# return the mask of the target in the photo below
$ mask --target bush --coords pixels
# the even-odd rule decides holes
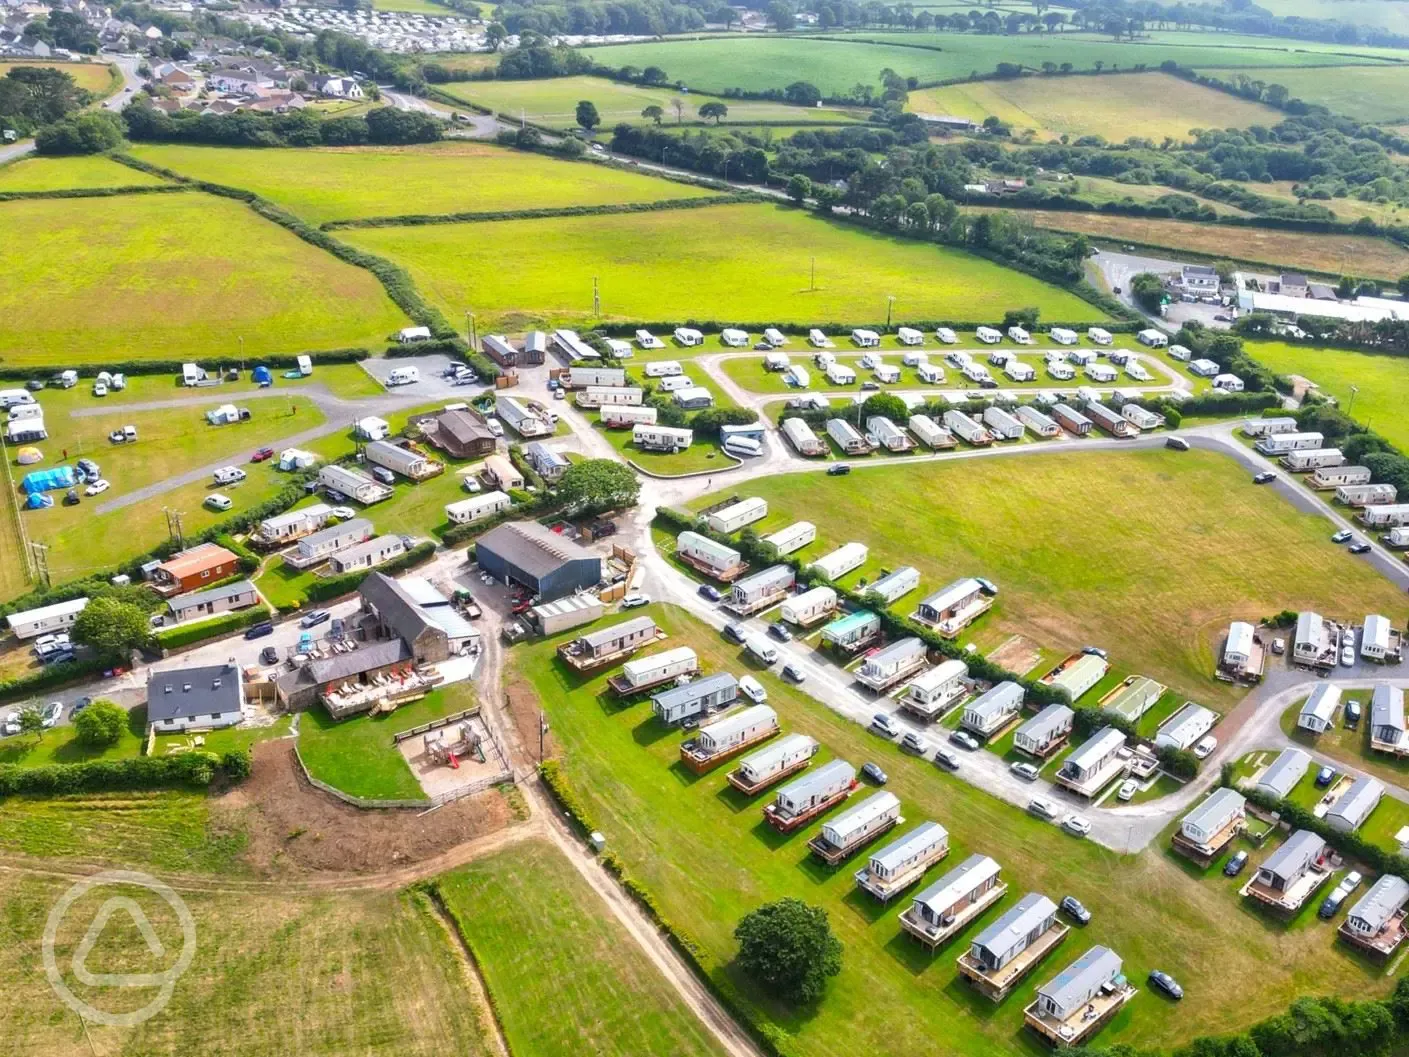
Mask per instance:
[[[71,718],[79,742],[89,747],[103,747],[117,743],[128,722],[128,713],[114,702],[104,699],[94,701],[85,709]]]
[[[205,640],[224,636],[270,618],[272,614],[262,604],[250,608],[224,614],[198,623],[185,625],[158,632],[156,636],[157,645],[166,650],[173,650]]]
[[[383,564],[372,570],[362,570],[337,576],[321,578],[315,581],[306,593],[310,602],[332,599],[355,591],[371,572],[379,572],[389,576],[419,564],[429,559],[434,553],[436,546],[434,542],[424,541],[396,558]]]
[[[795,1004],[813,1003],[822,997],[828,977],[838,975],[841,969],[842,945],[832,932],[826,911],[793,898],[786,898],[762,906],[746,915],[734,931],[740,946],[737,960],[741,968],[755,978],[773,995]]]
[[[239,782],[249,777],[252,772],[252,756],[250,750],[245,748],[228,751],[222,755],[220,763],[221,768],[227,778],[233,782]]]
[[[190,752],[164,756],[145,756],[128,759],[29,768],[10,764],[0,765],[0,797],[20,794],[55,795],[84,792],[187,786],[199,787],[208,786],[217,773],[221,761],[215,754],[207,752]]]
[[[40,129],[35,138],[35,148],[38,153],[48,155],[96,154],[117,148],[122,143],[123,133],[122,125],[117,116],[105,110],[96,110],[75,115]]]

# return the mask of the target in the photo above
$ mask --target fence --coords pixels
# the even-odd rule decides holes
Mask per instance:
[[[498,773],[478,779],[466,785],[430,798],[415,800],[382,800],[361,798],[348,794],[313,777],[306,767],[295,741],[294,748],[294,757],[304,778],[314,787],[356,808],[369,810],[390,809],[407,809],[421,811],[447,804],[462,798],[482,792],[499,784],[516,782],[516,778],[512,771],[506,767]],[[502,760],[507,761],[491,729],[490,737]]]
[[[392,734],[393,744],[398,744],[408,738],[479,715],[481,707],[477,705],[470,708],[443,718],[436,719],[416,727]]]

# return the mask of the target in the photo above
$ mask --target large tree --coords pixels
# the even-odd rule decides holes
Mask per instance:
[[[787,898],[762,906],[746,915],[735,929],[735,937],[740,945],[738,960],[740,966],[775,996],[796,1004],[811,1003],[821,997],[828,977],[837,975],[841,968],[842,944],[832,933],[826,911],[793,898]]]
[[[147,645],[151,638],[148,614],[137,605],[109,597],[93,598],[76,619],[72,631],[73,640],[88,646],[104,661],[125,662],[133,650]]]
[[[640,486],[635,474],[625,465],[609,459],[591,459],[575,463],[564,473],[557,486],[558,495],[570,510],[578,513],[595,512],[630,506],[636,502]]]
[[[641,115],[644,118],[651,121],[658,126],[660,125],[664,116],[664,110],[660,105],[652,104],[647,106],[642,110]]]
[[[593,102],[588,99],[577,102],[575,114],[576,123],[582,128],[589,132],[600,124],[601,118]]]
[[[101,699],[93,702],[85,709],[71,718],[80,744],[97,748],[109,746],[117,742],[128,723],[128,713],[112,701]]]
[[[714,120],[717,126],[728,113],[727,105],[719,101],[710,101],[699,107],[698,112],[701,118],[708,120]]]

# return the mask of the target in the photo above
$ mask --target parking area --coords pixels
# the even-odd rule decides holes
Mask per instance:
[[[467,400],[483,390],[482,386],[455,385],[445,374],[446,369],[460,364],[443,352],[421,356],[370,359],[363,362],[363,367],[389,391],[402,395],[424,397],[427,401],[441,399]],[[414,367],[420,377],[416,382],[394,386],[388,385],[388,379],[392,372]]]

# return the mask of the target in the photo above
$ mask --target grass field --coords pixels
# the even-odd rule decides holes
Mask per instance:
[[[746,124],[752,121],[780,121],[799,120],[847,123],[865,118],[865,112],[830,107],[802,108],[779,102],[722,99],[697,93],[681,93],[669,87],[655,88],[584,75],[537,80],[499,80],[453,82],[438,86],[447,94],[516,117],[523,117],[532,122],[558,128],[576,127],[575,108],[581,99],[593,102],[602,118],[601,129],[608,133],[619,123],[648,124],[640,112],[649,105],[659,105],[665,112],[664,126],[677,124],[671,100],[679,97],[683,104],[682,121],[697,123],[704,121],[698,114],[699,106],[712,101],[726,102],[729,112],[723,124]]]
[[[0,221],[8,235],[0,245],[0,313],[8,323],[0,337],[0,355],[8,364],[60,367],[73,360],[184,359],[193,348],[208,353],[239,354],[241,336],[246,357],[378,343],[406,322],[372,273],[346,264],[258,217],[238,202],[197,193],[91,199],[16,201],[0,204]],[[35,255],[30,248],[42,242],[48,252]]]
[[[813,217],[787,206],[744,204],[693,210],[499,223],[491,240],[477,240],[460,224],[342,231],[346,241],[404,264],[425,294],[455,317],[473,305],[482,325],[521,329],[531,324],[592,320],[593,278],[599,281],[603,320],[705,319],[778,322],[858,322],[884,319],[889,294],[900,317],[997,319],[1009,308],[1038,305],[1044,319],[1097,319],[1100,311],[1068,292],[960,251],[871,232]],[[512,269],[500,266],[503,245],[533,245],[536,252],[519,257]],[[808,290],[811,259],[816,263],[817,290]]]
[[[4,76],[15,67],[55,68],[71,74],[78,86],[100,97],[108,96],[114,88],[114,81],[110,67],[103,63],[52,62],[40,60],[32,61],[23,60],[0,62],[0,76]]]
[[[1386,239],[1352,235],[1308,234],[1256,228],[1229,228],[1211,224],[1099,214],[1023,210],[1022,215],[1040,227],[1079,233],[1116,242],[1124,241],[1173,250],[1182,250],[1225,259],[1232,251],[1239,260],[1279,267],[1293,267],[1325,275],[1352,274],[1391,280],[1409,271],[1409,252]]]
[[[239,148],[188,146],[144,146],[133,149],[134,156],[193,178],[232,185],[255,192],[286,207],[310,222],[413,213],[444,213],[644,202],[710,195],[706,189],[586,162],[564,162],[480,143],[448,142],[430,146],[398,148],[245,151]]]
[[[1296,721],[1305,698],[1300,699],[1286,709],[1280,720],[1281,731],[1293,740],[1323,755],[1349,765],[1359,771],[1373,776],[1389,784],[1403,786],[1409,778],[1409,759],[1370,750],[1370,724],[1368,720],[1371,694],[1368,690],[1343,692],[1342,707],[1331,728],[1319,735],[1312,735],[1297,728]],[[1358,729],[1348,729],[1344,724],[1343,705],[1352,700],[1360,702],[1362,709],[1362,720]],[[1316,770],[1313,766],[1306,779],[1309,783]],[[1397,845],[1389,842],[1388,847],[1397,850]]]
[[[1325,106],[1333,112],[1364,121],[1389,123],[1409,120],[1409,104],[1404,99],[1409,87],[1409,67],[1379,65],[1306,70],[1284,69],[1257,73],[1259,79],[1283,85],[1293,96],[1309,103]],[[1224,80],[1233,80],[1240,70],[1200,69],[1199,73],[1207,73]],[[1392,3],[1392,0],[1374,0],[1368,6],[1405,8],[1409,5]],[[1336,0],[1335,6],[1341,6],[1341,0]]]
[[[29,192],[158,184],[163,182],[160,178],[120,164],[102,156],[92,155],[59,158],[31,157],[0,167],[0,192]]]
[[[589,1053],[599,1057],[643,1057],[648,1054],[717,1055],[723,1051],[563,855],[549,843],[533,842],[502,852],[439,878],[436,885],[475,957],[501,1021],[510,1051],[517,1057],[554,1057],[569,1053]]]
[[[337,721],[321,708],[309,709],[300,723],[298,750],[310,775],[353,796],[369,799],[425,799],[425,793],[391,738],[396,733],[473,706],[475,698],[472,684],[463,682],[430,691],[425,697],[378,716],[364,714]]]
[[[487,1026],[465,992],[464,964],[421,893],[371,891],[344,894],[286,893],[274,886],[245,893],[182,892],[195,924],[196,943],[190,967],[177,981],[165,1010],[134,1029],[82,1024],[51,989],[40,963],[41,938],[48,913],[69,882],[24,877],[8,881],[0,901],[8,938],[0,955],[0,971],[9,983],[0,1023],[9,1052],[36,1057],[65,1057],[82,1051],[100,1054],[137,1053],[158,1057],[191,1054],[356,1054],[366,1057],[437,1057],[452,1039],[455,1053],[473,1057],[491,1055]],[[83,985],[74,978],[75,949],[105,898],[118,894],[136,899],[165,949],[153,958],[129,916],[119,912],[102,932],[87,964],[96,972],[150,972],[168,968],[184,943],[175,915],[156,895],[141,889],[101,887],[76,901],[60,926],[55,947],[57,965],[76,994],[100,1008],[117,1012],[142,1007],[156,992]]]
[[[1250,486],[1234,462],[1214,453],[1157,451],[1114,454],[1070,453],[872,468],[820,485],[813,474],[793,474],[750,482],[745,494],[765,497],[771,506],[768,520],[753,526],[761,535],[804,517],[818,525],[818,540],[799,554],[816,556],[850,539],[869,544],[872,563],[892,568],[904,562],[920,568],[924,593],[966,574],[989,577],[1000,589],[998,604],[983,620],[1001,632],[1020,633],[1047,646],[1075,648],[1092,642],[1109,648],[1114,666],[1146,674],[1203,702],[1226,707],[1241,694],[1212,678],[1214,647],[1230,619],[1253,619],[1288,608],[1324,611],[1403,613],[1403,599],[1392,585],[1330,544],[1323,520],[1299,513],[1277,496]],[[825,506],[815,500],[820,486],[829,494]],[[911,597],[897,606],[908,614],[915,604]]]
[[[135,757],[142,754],[145,739],[146,709],[144,705],[128,712],[128,723],[116,743],[98,749],[82,744],[77,737],[75,728],[70,724],[44,731],[42,737],[27,735],[9,737],[0,743],[0,764],[12,764],[33,767],[88,762],[99,759],[114,760]]]
[[[1409,4],[1398,0],[1263,0],[1260,6],[1278,16],[1292,16],[1311,19],[1331,19],[1400,32],[1409,24]]]
[[[759,820],[764,794],[752,802],[730,791],[722,769],[700,779],[677,764],[678,737],[654,722],[645,703],[623,708],[601,697],[606,675],[581,684],[568,678],[552,659],[553,639],[515,655],[515,664],[536,690],[564,753],[565,768],[598,828],[669,916],[699,941],[711,977],[740,989],[758,1017],[785,1035],[786,1052],[804,1057],[838,1057],[872,1050],[898,1056],[933,1053],[938,1038],[946,1052],[984,1054],[1045,1052],[1022,1028],[1022,1010],[1036,988],[1093,943],[1109,944],[1124,957],[1126,974],[1138,981],[1155,965],[1196,983],[1177,1008],[1144,990],[1095,1041],[1167,1047],[1196,1034],[1220,1033],[1280,1010],[1299,993],[1382,994],[1389,982],[1336,948],[1329,929],[1285,930],[1244,911],[1232,885],[1217,878],[1191,879],[1160,850],[1125,858],[1071,838],[927,763],[909,758],[764,672],[753,672],[764,684],[785,730],[806,732],[823,742],[823,753],[859,764],[871,758],[885,766],[909,827],[933,818],[950,829],[952,853],[926,876],[930,881],[974,851],[993,855],[1004,867],[1010,889],[1002,908],[1029,891],[1078,896],[1096,915],[1092,924],[1072,937],[999,1007],[978,998],[958,980],[953,959],[995,911],[931,957],[902,934],[895,918],[909,901],[900,897],[884,910],[855,890],[852,874],[861,857],[833,871],[816,866],[803,846],[817,825],[782,838]],[[820,1004],[796,1012],[767,1003],[729,964],[736,948],[731,933],[741,915],[765,901],[791,895],[825,908],[844,947],[842,972]],[[672,634],[670,644],[696,647],[706,671],[741,668],[740,651],[672,610],[657,617]],[[1214,979],[1259,982],[1257,987],[1215,987]],[[703,863],[713,883],[698,883]]]
[[[649,472],[664,475],[678,475],[713,469],[723,471],[732,468],[737,462],[723,454],[718,443],[713,440],[699,438],[685,451],[673,454],[639,450],[632,442],[632,429],[609,429],[597,424],[595,426],[624,459],[628,459]]]
[[[1338,220],[1351,221],[1366,217],[1378,223],[1393,225],[1404,223],[1409,207],[1390,201],[1384,202],[1366,201],[1352,197],[1340,197],[1329,199],[1304,198],[1296,193],[1295,189],[1298,185],[1291,181],[1279,181],[1271,183],[1259,183],[1254,186],[1257,194],[1293,202],[1302,201],[1327,208],[1333,212]]]
[[[1165,195],[1177,194],[1192,198],[1220,214],[1244,216],[1252,215],[1245,211],[1221,202],[1156,184],[1130,184],[1107,178],[1084,175],[1071,181],[1076,186],[1078,197],[1097,204],[1113,201],[1129,200],[1144,204]],[[1046,183],[1038,186],[1052,186]],[[1260,192],[1265,185],[1259,185]]]
[[[1351,406],[1351,385],[1358,387],[1353,406],[1354,418],[1372,428],[1401,449],[1409,452],[1409,361],[1402,357],[1338,349],[1301,347],[1279,342],[1249,342],[1246,351],[1276,373],[1301,375],[1318,384],[1323,391],[1336,397],[1343,409]]]
[[[910,94],[908,109],[917,112],[967,117],[980,122],[990,114],[1013,125],[1015,130],[1030,129],[1045,137],[1099,135],[1115,143],[1135,135],[1159,142],[1165,137],[1186,141],[1190,129],[1210,126],[1234,128],[1257,124],[1277,124],[1281,114],[1266,105],[1228,97],[1222,93],[1163,73],[1144,73],[1116,77],[1096,76],[986,81],[921,90]]]

